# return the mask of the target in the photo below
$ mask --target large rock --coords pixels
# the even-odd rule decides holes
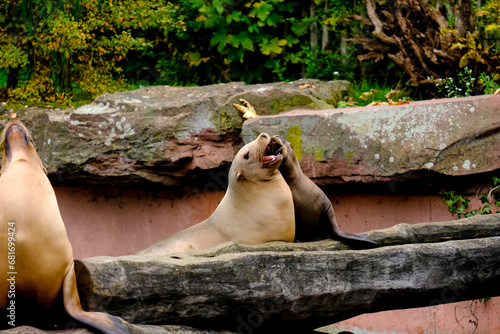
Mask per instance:
[[[280,243],[251,246],[227,244],[202,252],[154,256],[95,257],[76,262],[78,282],[81,298],[91,310],[106,311],[133,323],[168,324],[191,324],[212,329],[225,329],[248,333],[264,328],[273,332],[298,331],[318,327],[368,312],[426,306],[500,295],[500,214],[468,218],[457,222],[410,225],[402,224],[389,229],[370,232],[370,237],[386,247],[368,250],[349,250],[340,243],[329,240],[304,244]]]
[[[240,82],[200,87],[180,87],[158,86],[100,96],[92,103],[73,110],[47,110],[31,108],[16,112],[18,116],[31,130],[40,155],[53,180],[74,181],[78,183],[139,183],[169,185],[189,185],[189,180],[207,177],[210,171],[227,167],[242,144],[240,133],[243,120],[240,113],[232,106],[242,98],[248,100],[263,115],[275,114],[297,108],[319,109],[334,108],[345,90],[349,89],[349,83],[344,81],[299,80],[295,82],[248,85]],[[300,89],[299,86],[308,83],[314,84],[315,88]]]
[[[305,174],[319,183],[338,183],[354,181],[371,182],[396,180],[401,175],[411,176],[435,174],[450,176],[459,176],[484,173],[500,169],[500,95],[487,95],[475,97],[412,102],[408,104],[395,106],[383,105],[369,107],[323,110],[295,110],[277,115],[251,119],[244,123],[242,136],[246,144],[257,134],[263,132],[278,134],[287,139],[292,145]]]
[[[482,175],[500,168],[499,95],[412,102],[407,105],[333,109],[344,91],[350,89],[346,81],[299,80],[295,82],[252,85],[233,83],[199,87],[177,87],[159,86],[100,96],[92,103],[73,110],[28,109],[17,112],[18,117],[31,129],[41,157],[48,168],[49,175],[54,182],[113,185],[118,184],[192,186],[207,184],[219,173],[225,173],[235,154],[243,144],[254,139],[258,133],[280,134],[292,143],[305,173],[318,184],[346,183],[350,185],[360,181],[367,183],[388,182],[390,188],[403,178],[408,179],[435,176],[442,177],[434,184],[442,184],[444,176]],[[242,122],[241,114],[232,106],[241,98],[248,100],[262,116]],[[305,83],[312,83],[314,87],[299,89]],[[484,178],[469,183],[484,183]]]

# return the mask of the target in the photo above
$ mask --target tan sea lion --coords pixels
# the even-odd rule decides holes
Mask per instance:
[[[0,182],[0,270],[2,279],[0,281],[0,312],[2,319],[0,326],[9,328],[25,324],[52,328],[56,326],[60,329],[77,327],[77,323],[103,333],[116,334],[129,333],[119,319],[103,313],[83,311],[77,289],[72,249],[59,210],[55,194],[27,128],[20,122],[10,122],[5,128],[2,134],[3,155]]]
[[[295,229],[292,195],[288,186],[278,170],[283,158],[280,145],[270,138],[266,133],[258,135],[257,139],[241,148],[235,157],[230,168],[228,178],[229,182],[227,192],[213,214],[207,219],[141,251],[137,254],[163,254],[198,250],[208,248],[229,241],[241,244],[257,244],[274,241],[282,241],[293,242]]]
[[[295,241],[302,242],[320,240],[330,238],[340,240],[354,248],[371,248],[376,247],[376,243],[363,234],[352,234],[340,231],[337,224],[333,208],[329,199],[326,195],[314,182],[304,175],[290,143],[279,136],[273,136],[273,139],[277,140],[283,148],[283,161],[280,165],[279,170],[292,191],[294,204],[296,228],[296,234]]]

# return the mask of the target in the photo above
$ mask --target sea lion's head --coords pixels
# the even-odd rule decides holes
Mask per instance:
[[[21,159],[33,161],[46,173],[46,171],[36,151],[35,145],[29,130],[19,121],[13,121],[6,125],[0,137],[0,147],[3,151],[2,160],[2,170],[5,171],[13,160]]]
[[[278,169],[283,159],[283,147],[279,141],[271,138],[267,133],[261,133],[254,141],[246,145],[240,149],[233,161],[232,169],[235,174],[237,180],[253,180],[257,181],[262,180],[268,180],[279,174]]]
[[[283,174],[286,180],[288,176],[301,171],[298,159],[295,155],[292,145],[286,140],[280,136],[278,135],[272,137],[272,139],[279,143],[283,148],[283,160],[278,170]]]

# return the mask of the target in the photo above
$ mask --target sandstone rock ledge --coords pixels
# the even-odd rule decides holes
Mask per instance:
[[[333,241],[297,244],[277,243],[254,246],[227,244],[202,252],[161,256],[94,257],[77,262],[77,274],[81,297],[89,309],[109,312],[133,324],[183,325],[209,329],[245,332],[296,329],[309,330],[361,314],[386,310],[428,306],[465,300],[500,295],[500,214],[479,216],[452,222],[410,225],[402,224],[389,229],[369,232],[370,237],[380,243],[382,247],[369,250],[349,250],[340,243]]]
[[[208,177],[209,172],[228,166],[236,153],[243,144],[240,135],[243,120],[241,114],[232,106],[242,98],[248,100],[258,110],[260,115],[271,115],[297,108],[318,109],[335,108],[342,95],[351,85],[345,81],[324,81],[304,79],[293,82],[247,85],[241,82],[197,87],[180,87],[158,86],[99,96],[92,103],[73,110],[56,110],[29,108],[18,112],[18,118],[25,123],[32,132],[40,156],[47,168],[53,182],[106,185],[111,187],[115,184],[184,186]],[[315,89],[300,89],[300,85],[314,84]],[[0,125],[6,124],[4,119]]]
[[[303,172],[319,184],[344,183],[354,181],[368,183],[383,181],[397,182],[401,177],[408,178],[428,175],[451,176],[475,175],[499,170],[500,166],[500,95],[486,95],[474,97],[445,99],[412,102],[408,104],[395,106],[383,105],[368,107],[325,110],[295,110],[275,116],[268,116],[250,119],[244,123],[242,135],[245,143],[249,142],[259,133],[264,132],[281,135],[291,143],[300,161]]]
[[[214,180],[214,176],[226,171],[238,149],[245,143],[254,139],[257,133],[280,134],[291,142],[299,156],[304,173],[320,185],[372,183],[387,182],[392,191],[402,180],[438,178],[435,184],[441,185],[448,179],[453,185],[466,176],[486,176],[469,184],[482,184],[500,170],[500,94],[472,97],[411,102],[405,105],[334,109],[338,100],[351,86],[345,81],[324,81],[304,79],[295,82],[252,85],[233,83],[199,87],[179,87],[159,86],[100,96],[91,104],[72,110],[25,109],[16,114],[31,129],[41,157],[48,169],[51,180],[56,184],[151,186],[203,186]],[[256,109],[260,117],[243,122],[241,115],[231,104],[239,102],[240,97],[248,100]],[[305,83],[312,83],[315,88],[299,89]]]

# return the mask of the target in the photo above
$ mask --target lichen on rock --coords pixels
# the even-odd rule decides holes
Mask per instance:
[[[46,165],[51,178],[81,184],[128,184],[181,186],[206,178],[209,171],[227,167],[243,144],[240,136],[243,120],[232,104],[244,98],[255,107],[259,115],[273,115],[296,108],[308,108],[317,109],[334,106],[327,103],[325,99],[338,101],[349,87],[349,83],[344,81],[324,81],[304,79],[295,82],[248,85],[241,82],[195,87],[180,87],[158,86],[98,96],[91,104],[68,110],[48,110],[36,108],[27,108],[20,118],[31,130],[41,158]],[[300,89],[299,85],[311,82],[317,89]]]
[[[477,174],[498,170],[500,166],[500,137],[498,117],[500,96],[496,95],[476,97],[420,101],[398,106],[380,106],[324,110],[296,110],[245,122],[242,134],[244,142],[248,142],[253,134],[259,132],[271,132],[282,136],[290,141],[300,156],[302,170],[310,177],[326,179],[359,180],[365,182],[386,181],[406,173],[427,173],[431,172],[443,175],[458,176]]]

